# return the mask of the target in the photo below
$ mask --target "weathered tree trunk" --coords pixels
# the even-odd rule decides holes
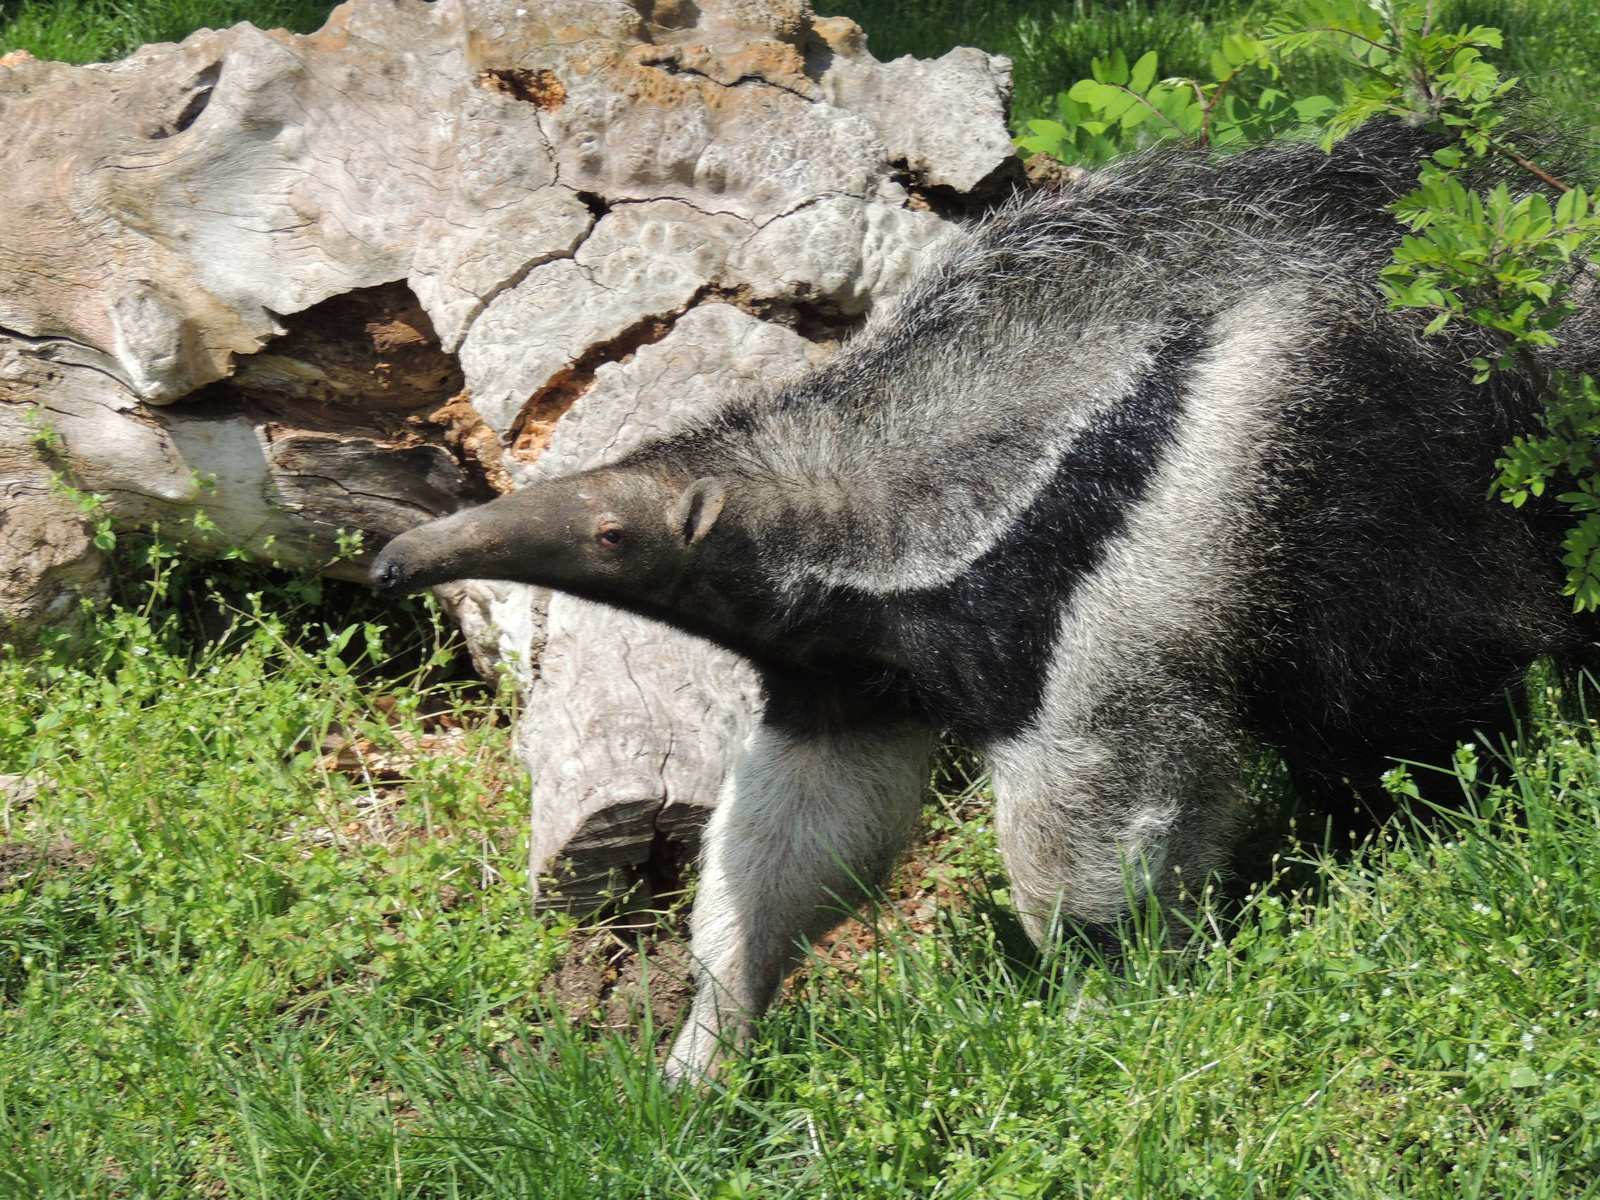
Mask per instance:
[[[121,63],[76,68],[12,53],[0,62],[0,621],[24,644],[104,592],[107,567],[56,477],[105,501],[118,526],[184,528],[198,554],[228,543],[355,578],[365,561],[334,559],[341,533],[361,532],[370,551],[402,529],[543,475],[591,466],[711,405],[731,389],[776,381],[820,360],[872,305],[887,300],[952,217],[1003,192],[1015,165],[1004,123],[1008,63],[973,50],[879,64],[848,19],[814,20],[803,0],[353,0],[309,37],[239,26],[144,49]],[[536,872],[555,866],[564,902],[581,906],[634,883],[691,836],[759,702],[749,670],[731,656],[648,623],[522,586],[471,581],[442,590],[482,669],[504,662],[529,698],[516,745],[533,778]],[[204,511],[216,532],[179,523]]]

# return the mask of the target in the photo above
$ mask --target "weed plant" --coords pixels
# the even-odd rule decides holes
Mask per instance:
[[[868,31],[872,52],[885,59],[907,54],[933,58],[958,45],[977,46],[1013,59],[1016,86],[1012,120],[1019,131],[1026,120],[1052,115],[1057,93],[1090,74],[1091,60],[1120,49],[1134,53],[1156,50],[1165,74],[1204,77],[1209,54],[1228,32],[1256,32],[1274,7],[1270,0],[913,0],[815,0],[819,14],[852,16]],[[123,57],[147,42],[180,40],[198,27],[222,28],[247,19],[259,27],[309,32],[321,26],[333,5],[321,0],[0,0],[0,52],[21,47],[42,58],[73,62],[105,61]],[[1447,22],[1496,26],[1507,33],[1503,69],[1528,79],[1534,93],[1581,125],[1600,121],[1600,105],[1593,97],[1600,74],[1600,31],[1588,0],[1448,0]],[[1336,94],[1347,69],[1330,58],[1299,64],[1284,85],[1292,95]]]
[[[570,922],[526,914],[521,789],[482,691],[450,681],[455,653],[432,610],[369,609],[355,593],[318,597],[222,566],[174,565],[158,548],[142,552],[144,581],[96,622],[88,652],[0,662],[0,770],[38,788],[6,787],[0,918],[0,1196],[70,1200],[142,1198],[743,1197],[1579,1197],[1600,1189],[1600,904],[1587,877],[1600,854],[1600,769],[1593,722],[1548,711],[1499,784],[1478,784],[1479,753],[1458,756],[1467,811],[1396,830],[1342,862],[1314,861],[1316,891],[1287,885],[1288,859],[1232,904],[1207,901],[1184,948],[1136,928],[1117,970],[1072,944],[1041,962],[1018,934],[994,857],[980,785],[934,813],[925,887],[935,929],[919,935],[885,915],[872,951],[808,967],[725,1083],[700,1098],[667,1094],[655,1068],[662,1035],[646,1008],[631,1028],[602,1031],[541,998],[540,985],[574,935]],[[338,745],[365,747],[362,770],[338,768]],[[453,753],[414,755],[419,739],[447,734]]]
[[[79,642],[30,661],[0,656],[0,776],[0,870],[0,1196],[25,1200],[545,1197],[909,1197],[1380,1197],[1548,1200],[1600,1195],[1600,900],[1588,878],[1600,856],[1600,766],[1593,720],[1553,695],[1495,783],[1479,777],[1486,755],[1466,748],[1455,762],[1465,810],[1397,828],[1339,862],[1302,850],[1250,870],[1265,881],[1228,901],[1212,895],[1176,946],[1143,913],[1116,968],[1074,944],[1041,962],[1011,920],[980,794],[931,813],[930,934],[881,913],[874,950],[805,968],[747,1059],[703,1097],[669,1095],[655,1070],[661,1035],[647,1007],[629,1029],[601,1030],[542,998],[541,986],[575,936],[570,922],[526,914],[522,790],[491,700],[469,683],[434,610],[371,605],[360,591],[226,564],[179,563],[158,543],[118,547],[130,586]],[[975,43],[1018,58],[1019,115],[1034,115],[1095,56],[1125,45],[1159,49],[1167,70],[1200,71],[1183,56],[1254,11],[1245,3],[1056,5],[930,0],[917,6],[852,3],[881,57]],[[326,7],[113,5],[102,0],[25,0],[0,7],[0,45],[82,62],[234,19],[313,28]],[[1461,18],[1502,26],[1549,96],[1579,101],[1600,40],[1575,0],[1461,4]],[[1256,804],[1281,803],[1269,779]]]
[[[958,45],[977,46],[1012,59],[1015,83],[1013,121],[1020,130],[1026,120],[1053,115],[1055,96],[1077,80],[1091,76],[1091,61],[1121,50],[1133,56],[1156,50],[1164,75],[1205,78],[1210,53],[1229,33],[1257,33],[1279,5],[1269,0],[916,0],[816,0],[819,13],[852,16],[868,33],[872,52],[884,60],[904,54],[933,58]],[[1600,114],[1593,97],[1593,80],[1600,78],[1600,30],[1588,0],[1444,0],[1442,24],[1485,24],[1505,30],[1507,44],[1501,67],[1528,80],[1532,92],[1579,124],[1592,125]],[[1306,60],[1286,74],[1282,87],[1292,96],[1338,95],[1349,68],[1331,56]]]

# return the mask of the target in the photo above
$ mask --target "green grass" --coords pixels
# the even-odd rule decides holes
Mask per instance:
[[[1247,26],[1267,8],[1254,0],[1188,0],[1184,3],[1137,0],[1115,3],[1070,0],[1051,4],[1032,0],[926,0],[910,5],[891,0],[830,0],[816,5],[819,12],[852,16],[868,32],[871,51],[882,60],[906,54],[933,58],[958,45],[974,45],[1012,58],[1016,91],[1013,106],[1016,121],[1044,115],[1053,108],[1054,95],[1089,74],[1090,60],[1120,47],[1130,54],[1156,49],[1164,75],[1204,75],[1209,54],[1224,35]]]
[[[1147,50],[1157,50],[1163,74],[1207,78],[1208,55],[1228,32],[1258,29],[1279,6],[1269,0],[918,0],[817,0],[818,12],[849,15],[868,31],[870,47],[880,59],[903,55],[936,56],[957,45],[974,45],[1012,58],[1016,89],[1012,115],[1017,123],[1051,113],[1055,95],[1090,73],[1091,59],[1121,48],[1131,59]],[[1600,79],[1600,29],[1588,0],[1457,0],[1443,5],[1445,21],[1494,25],[1507,31],[1504,67],[1527,78],[1532,90],[1578,121],[1591,126],[1600,116],[1590,80]],[[1286,78],[1287,90],[1296,96],[1337,91],[1349,72],[1341,63],[1322,60],[1297,64]]]
[[[1600,896],[1589,879],[1600,856],[1600,750],[1595,723],[1550,707],[1500,787],[1470,785],[1470,814],[1398,832],[1344,862],[1284,858],[1273,884],[1208,910],[1184,953],[1137,934],[1120,974],[1069,950],[1042,964],[1018,940],[979,801],[934,811],[937,915],[928,933],[885,919],[877,951],[856,963],[814,965],[762,1026],[761,1041],[723,1088],[701,1098],[666,1094],[655,1067],[662,1035],[647,1010],[612,1031],[545,996],[550,974],[583,931],[525,912],[523,783],[509,762],[506,730],[427,609],[380,607],[356,590],[260,575],[156,559],[84,646],[29,663],[0,658],[0,774],[25,775],[39,790],[0,805],[0,1197],[147,1198],[800,1197],[1257,1197],[1554,1198],[1600,1196]],[[1099,52],[1158,48],[1168,71],[1196,70],[1218,27],[1256,12],[1248,3],[1043,5],[1007,0],[850,3],[882,58],[975,43],[1018,58],[1019,114],[1034,115]],[[82,62],[238,19],[308,30],[321,22],[324,4],[151,4],[27,0],[0,5],[0,45]],[[1579,0],[1471,5],[1454,12],[1510,30],[1510,63],[1559,106],[1583,116],[1600,37]],[[446,739],[450,753],[412,753],[425,737]],[[48,851],[45,862],[19,867],[24,846]]]
[[[263,29],[284,28],[304,34],[322,26],[332,6],[324,0],[0,0],[0,52],[22,48],[43,59],[78,63],[119,60],[146,43],[178,41],[199,28],[224,28],[246,20]]]
[[[92,1198],[778,1197],[1580,1197],[1600,1191],[1600,899],[1588,877],[1600,854],[1600,764],[1592,722],[1546,717],[1506,787],[1475,790],[1476,815],[1398,834],[1344,863],[1317,863],[1315,895],[1280,882],[1207,912],[1186,955],[1137,935],[1121,975],[1069,951],[1042,965],[1017,940],[979,800],[936,811],[935,871],[933,933],[886,920],[877,949],[853,966],[815,965],[763,1026],[761,1042],[725,1088],[702,1098],[666,1094],[654,1069],[662,1032],[644,1012],[617,1032],[566,1015],[539,987],[575,935],[571,923],[525,915],[521,787],[479,690],[448,682],[455,660],[428,611],[366,608],[355,594],[316,598],[260,574],[248,594],[175,611],[178,599],[205,594],[205,566],[187,566],[102,619],[88,653],[0,664],[0,773],[28,775],[39,794],[0,810],[5,842],[57,847],[54,864],[0,886],[0,1196]],[[431,730],[458,750],[385,769],[385,758]],[[362,748],[367,771],[328,769],[329,731]],[[319,623],[330,599],[356,622],[338,630]]]
[[[915,0],[816,0],[819,14],[847,14],[862,24],[878,57],[937,56],[957,45],[975,45],[1013,58],[1016,84],[1015,123],[1050,113],[1055,95],[1089,73],[1090,60],[1119,48],[1131,55],[1157,49],[1164,74],[1204,76],[1210,52],[1226,32],[1257,28],[1276,7],[1270,0]],[[21,47],[42,58],[82,63],[120,58],[147,42],[179,40],[198,27],[224,27],[246,19],[263,28],[281,27],[308,33],[321,25],[331,7],[325,0],[0,0],[0,52]],[[1454,0],[1445,7],[1447,20],[1500,26],[1508,34],[1504,65],[1527,79],[1533,92],[1587,126],[1600,121],[1594,81],[1600,81],[1600,29],[1588,0]],[[1297,65],[1286,82],[1296,96],[1337,90],[1347,71],[1330,60]]]

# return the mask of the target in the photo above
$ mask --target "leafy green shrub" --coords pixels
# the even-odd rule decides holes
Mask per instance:
[[[1017,141],[1021,149],[1081,164],[1106,161],[1145,141],[1177,140],[1198,149],[1260,141],[1314,122],[1336,107],[1333,101],[1320,95],[1294,100],[1276,86],[1258,83],[1247,89],[1240,86],[1252,73],[1276,81],[1278,70],[1265,42],[1237,35],[1226,37],[1211,58],[1211,82],[1179,77],[1158,79],[1158,52],[1147,51],[1130,67],[1121,49],[1106,59],[1093,59],[1091,78],[1081,80],[1057,97],[1058,120],[1032,120],[1025,123],[1032,134]]]
[[[1544,369],[1539,353],[1556,347],[1559,328],[1575,311],[1574,288],[1592,285],[1590,259],[1600,222],[1587,191],[1558,177],[1519,142],[1508,112],[1520,81],[1505,76],[1484,56],[1503,47],[1501,31],[1484,25],[1445,26],[1435,21],[1434,5],[1401,0],[1295,0],[1267,21],[1260,37],[1225,37],[1210,62],[1212,79],[1158,78],[1156,54],[1144,53],[1130,67],[1123,51],[1093,62],[1093,75],[1059,96],[1057,120],[1032,120],[1018,146],[1073,162],[1096,162],[1153,142],[1176,140],[1203,155],[1286,133],[1317,134],[1325,147],[1372,119],[1397,119],[1426,126],[1449,140],[1422,168],[1416,189],[1391,209],[1406,230],[1381,281],[1392,306],[1432,311],[1429,334],[1462,320],[1487,332],[1493,352],[1474,361],[1479,384],[1495,371],[1516,367],[1538,388],[1546,404],[1544,435],[1516,439],[1499,464],[1498,494],[1516,507],[1553,489],[1577,520],[1564,541],[1568,593],[1579,610],[1600,607],[1600,392],[1588,376],[1571,377]],[[1337,102],[1321,95],[1292,99],[1275,86],[1285,62],[1301,55],[1341,53],[1356,71]],[[1510,181],[1479,190],[1484,167]]]

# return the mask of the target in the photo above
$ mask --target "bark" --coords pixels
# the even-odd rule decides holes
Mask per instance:
[[[0,64],[0,478],[0,623],[25,646],[103,597],[110,566],[92,542],[81,495],[95,493],[118,528],[185,529],[195,554],[231,544],[341,577],[363,577],[365,557],[338,558],[338,544],[359,532],[369,552],[399,531],[541,476],[591,466],[702,411],[730,390],[805,370],[896,288],[954,217],[992,202],[1017,176],[1004,121],[1009,63],[966,48],[932,61],[878,62],[848,19],[815,20],[802,0],[353,0],[308,37],[242,25],[144,49],[123,62],[78,68],[11,53]],[[555,872],[562,902],[577,906],[666,874],[692,836],[760,702],[750,670],[732,657],[659,627],[524,586],[472,580],[441,590],[481,670],[504,667],[527,697],[515,744],[533,779],[535,875]]]

